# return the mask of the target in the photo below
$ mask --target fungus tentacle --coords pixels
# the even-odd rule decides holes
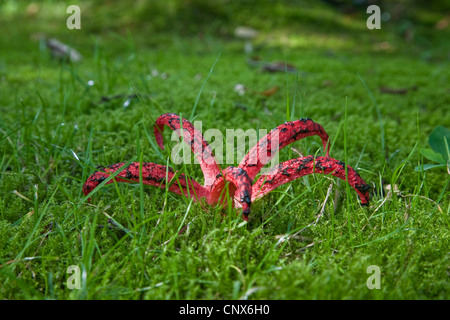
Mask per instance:
[[[164,126],[168,126],[172,130],[177,132],[181,138],[181,129],[183,132],[183,139],[190,147],[196,156],[198,160],[204,175],[204,187],[210,187],[214,182],[216,177],[220,172],[220,168],[215,159],[210,146],[204,139],[202,134],[186,119],[182,119],[182,125],[180,122],[180,116],[173,113],[167,113],[160,116],[156,121],[154,128],[154,132],[156,140],[160,148],[164,150],[163,138],[162,134],[164,130]]]
[[[234,206],[242,209],[243,218],[247,221],[251,210],[252,186],[252,181],[248,176],[246,171],[240,168],[230,166],[217,176],[214,184],[211,189],[210,196],[208,200],[209,203],[213,204],[221,202],[224,206],[227,194],[225,194],[227,183],[228,182],[228,187],[229,197],[234,200]]]
[[[242,160],[239,167],[246,170],[250,178],[253,180],[260,171],[275,155],[275,153],[291,143],[309,136],[317,135],[321,138],[324,150],[327,157],[329,152],[328,135],[322,126],[309,119],[300,119],[295,121],[287,122],[273,129],[272,131],[262,138],[259,141]]]
[[[370,187],[353,168],[335,159],[328,157],[317,157],[311,156],[302,157],[286,161],[280,164],[277,168],[265,175],[260,176],[254,184],[252,191],[252,201],[253,201],[265,195],[276,188],[284,184],[306,175],[313,174],[330,174],[343,180],[349,183],[355,190],[359,196],[362,205],[368,205],[369,201],[369,193]],[[347,176],[346,174],[347,167]]]
[[[176,174],[172,168],[157,164],[148,162],[142,162],[142,183],[148,185],[165,188],[167,179],[170,184],[168,190],[174,193],[188,197],[194,198],[197,202],[200,198],[205,198],[209,191],[192,179],[187,179],[183,173],[178,176],[178,181],[174,181]],[[87,195],[113,173],[120,170],[120,172],[112,179],[105,184],[112,184],[115,178],[116,182],[135,183],[139,183],[140,163],[138,162],[132,162],[129,166],[125,166],[125,162],[118,163],[108,166],[92,174],[83,185],[83,193]]]
[[[83,186],[83,193],[87,195],[115,172],[115,178],[110,180],[106,184],[115,182],[140,183],[140,176],[142,172],[142,183],[162,188],[168,184],[168,190],[177,194],[192,198],[196,201],[204,198],[211,205],[220,204],[224,206],[227,202],[226,191],[232,201],[231,205],[242,209],[243,219],[248,220],[252,202],[280,186],[303,176],[316,173],[333,175],[349,183],[356,191],[363,205],[369,203],[369,187],[354,169],[340,161],[329,157],[328,136],[322,126],[309,119],[302,119],[285,123],[277,127],[259,141],[244,158],[238,167],[229,167],[222,171],[216,161],[210,147],[201,134],[190,122],[172,113],[166,113],[157,119],[154,129],[156,140],[160,147],[164,149],[162,133],[166,125],[173,130],[188,143],[198,159],[205,178],[204,186],[166,166],[148,162],[133,162],[127,166],[125,162],[113,164],[93,173],[86,181]],[[268,173],[259,177],[254,184],[253,181],[262,168],[272,159],[276,152],[295,141],[312,135],[318,135],[321,139],[326,155],[322,157],[307,156],[285,161]]]

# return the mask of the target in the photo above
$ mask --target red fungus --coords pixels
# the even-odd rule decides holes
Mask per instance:
[[[220,168],[215,160],[209,145],[204,139],[201,133],[196,129],[194,127],[192,123],[185,119],[182,120],[182,126],[180,123],[180,116],[173,113],[168,113],[160,116],[156,121],[154,128],[154,133],[158,144],[161,149],[164,149],[162,133],[165,125],[177,132],[181,138],[181,131],[183,131],[183,140],[190,145],[192,151],[196,154],[203,172],[205,181],[204,186],[207,187],[211,187],[215,181],[215,177],[220,173]]]
[[[266,175],[260,176],[253,186],[252,193],[252,201],[261,197],[278,187],[284,184],[306,175],[313,174],[330,174],[348,182],[355,190],[360,197],[362,205],[368,205],[369,201],[369,192],[370,188],[353,168],[347,165],[347,171],[344,163],[335,159],[328,157],[315,157],[312,155],[289,160],[282,163],[274,170]]]
[[[180,123],[180,116],[170,113],[161,115],[157,120],[154,129],[154,133],[159,146],[164,149],[162,134],[165,125],[177,132],[190,146],[198,158],[204,177],[205,182],[203,186],[183,174],[177,175],[172,168],[149,162],[143,162],[141,167],[139,162],[134,162],[125,167],[125,162],[114,164],[92,174],[83,185],[83,193],[87,195],[114,172],[120,171],[116,176],[106,183],[121,182],[140,182],[139,175],[142,170],[142,183],[163,188],[169,183],[168,190],[177,194],[192,198],[196,201],[203,199],[210,205],[220,204],[224,206],[227,202],[227,191],[234,207],[242,208],[243,219],[248,220],[252,201],[265,195],[279,186],[306,175],[318,173],[323,174],[330,174],[346,181],[353,187],[360,197],[362,205],[367,205],[369,201],[369,187],[354,169],[337,160],[329,157],[329,141],[328,136],[322,126],[309,119],[302,119],[285,123],[277,127],[259,141],[243,159],[238,167],[229,167],[222,171],[216,161],[210,147],[201,134],[190,122],[183,118]],[[307,156],[286,161],[267,174],[259,177],[253,185],[253,181],[262,168],[271,160],[277,151],[298,140],[312,135],[318,135],[321,139],[326,155],[322,157]]]
[[[295,121],[287,122],[275,128],[258,142],[243,159],[240,164],[239,167],[247,171],[249,177],[253,180],[263,167],[274,157],[275,153],[291,143],[309,136],[317,135],[322,139],[322,143],[327,156],[329,151],[328,140],[328,136],[322,126],[314,122],[310,119],[301,119]]]

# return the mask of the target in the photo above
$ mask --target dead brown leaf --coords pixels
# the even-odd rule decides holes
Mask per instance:
[[[405,88],[394,88],[384,87],[380,87],[380,92],[384,93],[395,94],[405,94],[409,92],[410,91],[415,91],[418,89],[417,86],[411,86],[413,87]]]
[[[257,93],[266,97],[269,97],[273,95],[279,90],[279,86],[275,86],[262,92],[259,92]]]
[[[277,72],[290,72],[295,73],[297,72],[297,68],[291,64],[286,63],[284,62],[276,61],[274,62],[265,64],[262,66],[262,70],[268,72],[272,73]]]
[[[438,30],[443,30],[447,28],[450,24],[450,16],[447,16],[443,18],[436,23],[435,28]]]

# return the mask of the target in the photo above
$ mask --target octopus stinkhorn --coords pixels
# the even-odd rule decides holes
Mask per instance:
[[[257,143],[242,160],[238,167],[229,167],[222,170],[215,159],[210,147],[201,134],[190,122],[173,113],[168,113],[160,116],[156,121],[154,128],[155,137],[160,148],[164,148],[162,135],[165,125],[177,132],[191,148],[196,155],[204,175],[204,184],[202,185],[182,174],[177,174],[172,168],[149,162],[133,162],[128,165],[124,162],[107,166],[92,174],[83,185],[83,192],[86,196],[102,182],[115,172],[119,171],[114,178],[109,180],[107,184],[115,182],[140,182],[140,173],[142,173],[142,183],[163,188],[168,184],[168,190],[177,194],[189,197],[196,201],[204,199],[210,205],[226,205],[227,201],[226,192],[233,201],[232,205],[237,208],[241,208],[244,220],[248,220],[252,202],[280,186],[303,176],[311,174],[330,174],[348,182],[355,190],[359,196],[362,205],[368,205],[370,187],[354,169],[342,162],[329,157],[329,138],[322,126],[309,119],[302,119],[285,123],[275,128]],[[298,140],[313,135],[320,136],[326,156],[316,157],[312,155],[289,160],[281,163],[268,173],[256,178],[261,169],[273,158],[277,151]]]

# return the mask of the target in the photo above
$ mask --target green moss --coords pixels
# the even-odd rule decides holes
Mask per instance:
[[[0,40],[0,86],[2,94],[0,104],[0,299],[117,299],[448,299],[449,179],[445,169],[417,172],[413,170],[422,159],[418,149],[427,145],[427,137],[436,125],[450,126],[445,112],[448,108],[448,36],[448,29],[436,30],[434,22],[444,16],[432,7],[422,13],[405,11],[375,32],[365,29],[365,12],[357,8],[350,14],[319,2],[312,4],[276,1],[238,4],[220,1],[173,1],[141,3],[135,7],[108,1],[83,2],[82,30],[66,30],[64,16],[57,14],[64,5],[45,0],[35,15],[25,17],[26,5],[8,1],[0,5],[3,36]],[[329,177],[317,176],[296,180],[254,203],[250,223],[244,225],[238,214],[192,202],[163,190],[141,185],[108,185],[94,195],[90,203],[82,202],[82,183],[99,166],[138,158],[141,149],[144,160],[164,164],[170,152],[157,149],[152,130],[153,121],[164,112],[177,112],[189,118],[201,87],[217,58],[216,64],[199,97],[194,119],[203,121],[203,132],[209,129],[271,129],[287,120],[286,104],[294,118],[308,117],[323,125],[332,140],[331,155],[353,166],[374,189],[370,208],[361,208],[352,189],[348,194],[344,182],[333,180],[333,192],[316,224],[330,181]],[[298,67],[298,74],[268,73],[249,64],[241,42],[232,36],[234,28],[242,23],[260,29],[254,56],[266,61],[285,61]],[[62,39],[83,53],[83,62],[70,64],[54,60],[39,39],[39,32]],[[280,161],[317,152],[321,148],[319,139],[313,137],[298,142],[280,153]],[[77,265],[86,271],[87,277],[80,290],[67,289],[68,266]],[[366,287],[367,266],[378,265],[381,271],[381,289],[371,290]],[[202,183],[203,176],[198,164],[180,168]],[[380,192],[387,184],[397,184],[401,194],[390,195]],[[412,40],[402,38],[413,20],[415,36]],[[242,96],[233,90],[238,82],[250,89]],[[280,89],[269,98],[258,94],[276,86]],[[127,96],[136,93],[143,95],[124,106]],[[164,133],[168,146],[174,147],[169,132]],[[403,93],[388,93],[385,89],[403,89]],[[181,226],[190,227],[178,236]],[[348,131],[344,140],[345,120]]]

